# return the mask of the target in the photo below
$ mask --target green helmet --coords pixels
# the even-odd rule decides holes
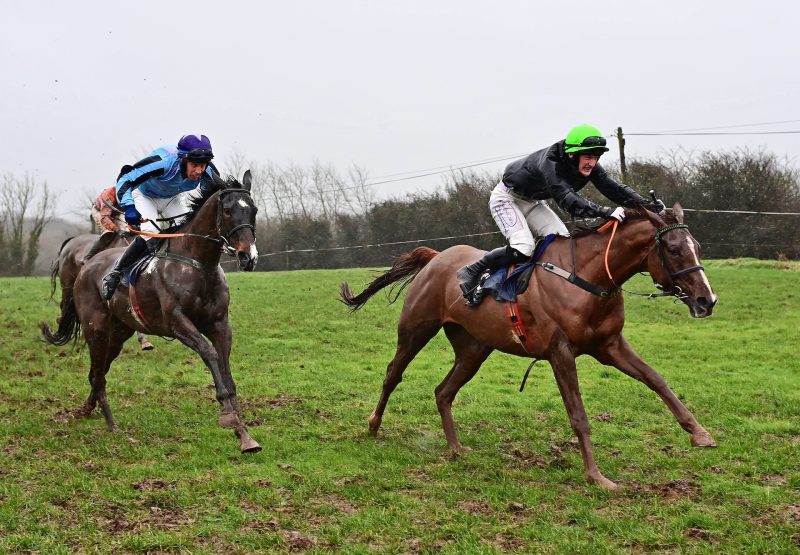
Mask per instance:
[[[606,146],[606,140],[598,129],[589,125],[584,124],[573,128],[568,134],[565,140],[565,154],[591,150],[602,152],[606,152],[609,150]]]

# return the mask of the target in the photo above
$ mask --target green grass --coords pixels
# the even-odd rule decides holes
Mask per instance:
[[[88,395],[86,348],[48,347],[38,340],[37,321],[55,322],[58,305],[48,302],[49,283],[44,277],[0,280],[0,552],[74,553],[111,552],[248,553],[297,551],[494,553],[499,552],[581,553],[796,553],[800,547],[800,368],[797,358],[800,335],[800,272],[797,265],[749,261],[711,261],[705,266],[721,301],[710,319],[693,320],[683,304],[626,296],[626,336],[719,442],[718,449],[696,450],[661,401],[643,385],[584,356],[577,362],[600,470],[625,488],[614,495],[584,483],[580,456],[549,366],[539,362],[521,395],[517,389],[528,360],[494,353],[454,402],[461,443],[473,449],[457,458],[449,457],[432,391],[453,363],[449,345],[440,334],[412,363],[391,399],[378,438],[367,435],[367,418],[377,401],[386,366],[394,353],[396,324],[401,304],[388,305],[381,294],[353,316],[337,300],[337,284],[347,280],[357,291],[375,275],[369,270],[304,271],[231,275],[234,375],[251,435],[265,447],[258,455],[241,456],[232,433],[216,426],[218,412],[210,377],[199,358],[181,344],[155,338],[156,351],[145,353],[131,340],[109,373],[108,397],[122,431],[109,434],[99,413],[77,421],[65,416]],[[627,288],[650,291],[647,278],[635,278]]]

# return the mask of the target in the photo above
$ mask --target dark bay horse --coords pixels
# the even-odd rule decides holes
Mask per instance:
[[[88,416],[99,403],[109,430],[117,428],[106,397],[106,375],[112,362],[119,354],[125,341],[136,331],[174,338],[199,354],[211,372],[222,412],[219,421],[221,426],[234,429],[242,452],[255,452],[262,448],[251,439],[241,418],[229,362],[233,334],[228,319],[229,292],[225,275],[219,264],[222,251],[236,255],[241,270],[252,271],[257,259],[255,232],[256,207],[250,195],[251,177],[248,170],[240,185],[233,177],[225,181],[215,177],[216,190],[210,190],[192,206],[192,216],[177,230],[181,236],[167,239],[166,248],[158,252],[142,271],[134,286],[120,286],[110,301],[105,301],[100,292],[101,282],[121,253],[120,249],[110,249],[99,253],[86,262],[75,280],[72,299],[62,310],[55,334],[44,321],[40,325],[44,339],[53,344],[63,344],[79,336],[81,329],[89,347],[91,361],[89,373],[90,393],[84,404],[76,410],[76,416]]]
[[[84,264],[83,259],[99,236],[94,234],[83,234],[66,239],[60,248],[56,259],[53,264],[51,274],[51,297],[54,296],[58,280],[61,290],[61,297],[60,306],[62,311],[66,305],[72,302],[72,289],[78,273]],[[124,247],[131,241],[125,234],[115,233],[113,240],[109,242],[106,248]],[[142,350],[153,350],[153,346],[144,333],[137,332],[137,339]]]
[[[362,293],[354,296],[345,282],[341,289],[342,301],[354,311],[363,306],[374,293],[395,282],[411,281],[400,317],[396,354],[388,365],[379,402],[368,421],[371,435],[378,431],[389,398],[409,363],[442,327],[455,352],[455,364],[434,392],[449,450],[461,450],[451,409],[456,394],[474,375],[493,350],[550,362],[572,427],[579,441],[587,481],[612,490],[618,486],[601,474],[595,462],[588,423],[579,388],[575,357],[586,354],[640,381],[656,392],[691,438],[692,446],[712,447],[717,444],[669,388],[663,378],[637,355],[622,334],[624,319],[623,297],[618,288],[637,272],[646,271],[660,288],[685,302],[694,318],[709,317],[717,300],[699,260],[699,246],[683,223],[683,210],[678,203],[660,216],[642,208],[628,211],[625,223],[616,228],[606,263],[604,254],[609,244],[611,232],[578,234],[571,240],[560,236],[547,248],[540,262],[572,270],[606,296],[592,293],[538,266],[526,291],[518,297],[519,313],[529,335],[525,343],[511,329],[506,305],[488,299],[476,307],[465,306],[455,273],[457,269],[476,260],[483,253],[469,246],[455,246],[440,253],[423,246],[397,258],[391,269],[370,283]]]

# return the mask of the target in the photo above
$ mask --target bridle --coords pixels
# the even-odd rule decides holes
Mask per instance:
[[[221,247],[224,252],[231,256],[235,255],[235,249],[230,245],[229,240],[232,235],[242,229],[249,228],[253,234],[254,242],[256,237],[255,226],[249,223],[245,223],[235,226],[226,233],[224,235],[221,230],[221,216],[222,210],[220,205],[217,211],[217,229],[218,239],[208,238],[221,243]],[[219,194],[220,202],[225,194],[234,193],[241,193],[251,197],[249,190],[242,188],[229,188],[220,190]]]
[[[642,258],[638,266],[641,267],[642,263],[649,257],[653,249],[657,249],[662,266],[669,278],[669,285],[666,287],[654,281],[654,286],[663,292],[659,293],[641,293],[628,291],[616,284],[611,274],[608,264],[608,257],[611,245],[619,222],[615,220],[613,224],[612,232],[605,253],[604,261],[607,274],[613,285],[619,289],[629,294],[651,298],[670,296],[674,296],[679,300],[686,298],[687,296],[676,282],[674,278],[696,271],[701,271],[705,268],[701,265],[697,265],[685,268],[677,271],[673,271],[664,252],[664,244],[662,240],[662,236],[671,231],[678,229],[688,229],[688,225],[679,223],[667,225],[656,230],[654,238],[654,244]]]

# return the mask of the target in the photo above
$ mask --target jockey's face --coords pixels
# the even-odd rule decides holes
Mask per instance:
[[[206,163],[199,163],[187,160],[186,163],[186,176],[188,180],[194,181],[198,180],[206,169],[207,165]]]
[[[577,169],[583,176],[588,177],[594,169],[600,157],[598,154],[581,154],[571,153],[568,155],[572,158],[577,156]]]

